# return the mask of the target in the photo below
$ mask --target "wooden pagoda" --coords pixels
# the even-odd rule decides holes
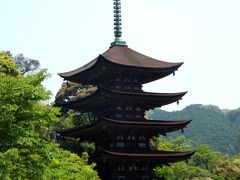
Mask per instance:
[[[119,17],[115,22],[115,40],[107,51],[96,58],[87,64],[75,70],[68,72],[58,74],[65,80],[77,83],[94,85],[98,87],[94,93],[80,100],[66,102],[57,104],[58,106],[65,107],[75,110],[82,113],[86,112],[90,112],[95,115],[96,121],[92,124],[88,126],[80,128],[65,129],[60,131],[61,136],[78,138],[92,142],[95,142],[96,147],[96,151],[92,157],[97,164],[97,169],[102,180],[147,180],[154,179],[152,175],[152,170],[158,165],[167,164],[188,159],[195,152],[181,152],[163,151],[151,150],[149,143],[149,139],[154,136],[161,135],[185,128],[192,120],[173,121],[151,120],[145,119],[145,111],[153,108],[162,106],[179,101],[187,92],[173,93],[157,93],[143,92],[142,85],[165,77],[175,72],[184,63],[171,63],[157,60],[144,55],[128,48],[125,42],[121,41],[121,36],[120,1],[114,0],[115,9],[118,13],[115,10],[115,17]]]

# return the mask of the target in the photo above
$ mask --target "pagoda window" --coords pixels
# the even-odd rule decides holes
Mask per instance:
[[[137,143],[131,142],[132,143],[127,143],[127,145],[126,146],[130,148],[136,148],[137,147]]]
[[[118,176],[118,180],[125,180],[126,179],[125,176]]]
[[[138,144],[139,148],[146,148],[146,144],[144,143],[140,143]]]
[[[122,116],[122,114],[116,114],[116,117],[121,118]]]
[[[119,143],[116,143],[116,147],[120,148],[124,148],[125,147],[124,143],[120,142],[122,143],[117,142]]]
[[[124,86],[124,89],[129,90],[133,89],[132,88],[131,86]]]
[[[129,111],[133,111],[133,108],[131,106],[127,106],[126,105],[125,110]]]
[[[119,140],[123,140],[124,138],[124,137],[120,135],[121,136],[117,136],[118,141]]]
[[[119,85],[115,85],[116,90],[117,89],[121,89],[121,86]]]
[[[130,119],[131,118],[135,117],[133,115],[129,115]]]
[[[114,146],[113,142],[112,144],[111,142],[109,146],[111,147],[109,148],[111,148],[115,147]]]
[[[123,80],[126,82],[130,82],[130,80],[131,79],[127,78]]]
[[[145,140],[147,139],[143,136],[141,136],[140,135],[139,140]]]
[[[133,88],[134,90],[138,90],[141,89],[137,86],[134,86]]]
[[[121,168],[124,172],[125,168],[124,170],[124,165],[122,164]]]
[[[124,117],[129,118],[133,118],[133,115],[128,114]]]
[[[138,107],[137,106],[136,111],[141,111],[141,109],[142,108]]]
[[[138,118],[142,118],[142,116],[141,115],[137,115],[134,117]]]
[[[116,110],[117,109],[118,110],[122,110],[121,106],[117,106]]]
[[[121,81],[122,80],[118,77],[114,79],[117,81]]]
[[[150,180],[150,177],[148,176],[142,176],[142,180]]]

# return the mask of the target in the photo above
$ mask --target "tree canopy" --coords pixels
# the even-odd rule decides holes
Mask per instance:
[[[238,156],[229,157],[229,155],[225,155],[217,151],[215,151],[209,146],[205,144],[196,144],[196,142],[191,141],[182,136],[175,138],[165,138],[161,137],[153,139],[151,143],[154,148],[161,150],[167,150],[182,151],[191,150],[195,149],[196,151],[192,158],[186,162],[180,162],[174,163],[169,166],[164,165],[161,167],[157,167],[154,171],[156,176],[163,177],[167,180],[173,180],[196,179],[206,179],[229,180],[236,180],[240,178],[240,157]]]
[[[11,76],[16,76],[20,74],[20,72],[17,67],[17,66],[12,60],[10,56],[4,52],[0,52],[0,73],[1,73]]]
[[[21,73],[21,74],[25,74],[30,72],[34,72],[36,70],[40,67],[40,65],[39,61],[34,59],[23,56],[23,54],[17,54],[17,55],[13,57],[13,61],[15,62],[19,69]]]
[[[65,103],[63,102],[73,101],[84,98],[85,97],[90,95],[96,91],[97,89],[97,87],[92,85],[83,85],[78,83],[70,82],[63,82],[61,87],[57,93],[55,100],[56,104],[58,102]]]
[[[48,105],[47,101],[50,97],[51,93],[42,85],[42,81],[48,77],[46,70],[42,70],[34,74],[22,76],[19,72],[9,56],[2,52],[0,55],[0,179],[76,179],[81,179],[85,180],[98,178],[97,173],[94,169],[94,164],[88,165],[87,160],[88,154],[83,154],[82,158],[65,150],[60,149],[56,143],[52,142],[49,138],[49,129],[60,120],[56,117],[59,113],[59,109]]]

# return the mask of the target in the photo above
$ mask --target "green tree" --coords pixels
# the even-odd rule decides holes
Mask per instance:
[[[214,166],[213,173],[217,175],[216,179],[220,179],[235,180],[240,179],[240,157],[238,156],[234,157],[230,157],[227,155],[225,155],[219,162],[215,168]]]
[[[70,82],[63,82],[61,87],[57,93],[55,99],[55,105],[58,106],[63,106],[61,105],[67,102],[74,101],[87,97],[96,91],[98,87],[91,85],[83,85],[78,83]],[[66,107],[62,108],[62,111],[60,119],[61,120],[57,127],[57,128],[62,129],[66,128],[79,127],[85,126],[91,124],[97,120],[95,115],[93,113],[89,112],[77,112]]]
[[[193,146],[195,146],[196,152],[188,162],[188,163],[184,162],[180,162],[174,163],[169,166],[162,165],[164,166],[161,167],[157,167],[154,171],[157,177],[163,177],[168,180],[179,180],[199,178],[209,178],[214,177],[214,173],[213,175],[209,168],[210,167],[212,167],[217,164],[218,161],[220,157],[220,153],[213,151],[209,146],[205,145],[197,145],[196,147],[196,143],[192,141],[187,139],[183,136],[180,136],[175,138],[166,138],[162,137],[156,138],[151,141],[152,147],[154,147],[159,150],[185,151],[194,150]]]
[[[13,57],[14,62],[15,62],[19,69],[22,75],[23,74],[24,74],[35,71],[36,70],[40,67],[40,64],[38,60],[33,59],[23,56],[23,54],[17,54],[17,55]]]
[[[40,64],[38,60],[36,60],[23,56],[23,54],[17,54],[17,55],[13,57],[10,51],[4,51],[6,52],[1,52],[3,53],[9,57],[9,58],[13,60],[13,61],[16,65],[19,71],[22,75],[36,71],[38,68],[39,70]]]
[[[179,136],[175,138],[169,137],[171,138],[162,137],[164,136],[160,136],[158,137],[154,137],[151,141],[150,139],[150,143],[152,147],[152,148],[160,150],[166,150],[183,151],[189,151],[193,149],[193,144],[194,146],[195,142],[188,139],[187,140],[185,136]]]
[[[222,156],[223,155],[219,152],[213,150],[210,146],[203,144],[196,146],[196,153],[192,156],[192,160],[191,163],[195,166],[197,166],[206,169],[210,171],[217,165],[219,161]]]
[[[94,164],[90,165],[87,164],[87,156],[85,153],[82,158],[65,150],[60,149],[57,144],[50,141],[46,130],[51,127],[60,120],[56,117],[59,113],[59,109],[49,106],[46,102],[50,97],[51,93],[44,88],[41,83],[45,78],[49,77],[45,69],[35,74],[25,76],[21,76],[12,63],[10,57],[1,52],[0,65],[0,179],[67,179],[97,179],[97,172],[93,170]]]
[[[72,110],[68,110],[67,112],[62,112],[60,117],[60,121],[56,126],[57,129],[63,129],[77,127],[81,127],[86,126],[91,124],[96,120],[92,117],[94,116],[90,113],[79,113]]]
[[[83,85],[78,83],[70,82],[63,82],[61,87],[57,93],[56,97],[55,98],[55,103],[64,103],[69,101],[73,101],[76,100],[81,99],[92,94],[93,93],[97,90],[97,87],[92,85]]]
[[[180,180],[202,178],[209,178],[215,176],[206,170],[186,163],[187,162],[177,162],[179,163],[175,163],[170,166],[166,166],[164,165],[161,167],[156,167],[158,168],[154,169],[155,175],[159,177],[163,177],[167,180]]]
[[[10,76],[17,76],[21,73],[20,72],[17,67],[15,63],[12,61],[10,56],[4,52],[1,52],[0,50],[0,73],[6,74]]]

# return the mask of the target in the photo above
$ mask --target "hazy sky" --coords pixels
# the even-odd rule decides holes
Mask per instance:
[[[184,62],[184,65],[180,68],[175,77],[171,75],[166,78],[144,86],[144,90],[155,92],[166,92],[189,91],[177,107],[175,103],[162,109],[174,110],[181,109],[190,104],[212,104],[224,108],[232,109],[240,107],[240,36],[240,0],[122,0],[123,32],[123,38],[130,48],[149,56],[161,60],[173,62]],[[57,73],[72,70],[85,64],[107,50],[114,39],[113,34],[113,19],[112,0],[5,0],[0,0],[0,50],[10,50],[14,55],[21,53],[28,57],[39,60],[43,68],[47,68],[53,77],[44,84],[55,94],[61,85],[62,79],[58,77]]]

